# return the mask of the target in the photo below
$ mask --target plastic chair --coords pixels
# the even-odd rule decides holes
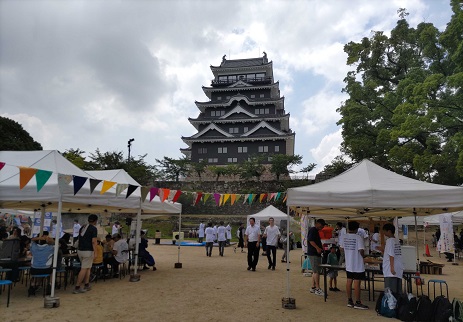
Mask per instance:
[[[37,285],[37,279],[41,279],[41,283],[40,284],[43,289],[43,297],[45,297],[46,293],[46,288],[48,284],[48,283],[46,284],[44,283],[49,281],[50,274],[37,274],[35,275],[29,275],[31,276],[30,287],[32,287],[32,280],[34,280],[34,287],[38,286]],[[30,296],[30,292],[28,296],[29,298]]]
[[[3,288],[6,286],[8,286],[7,301],[7,307],[9,307],[10,297],[11,290],[13,282],[9,280],[0,280],[0,294],[2,293],[1,290]]]

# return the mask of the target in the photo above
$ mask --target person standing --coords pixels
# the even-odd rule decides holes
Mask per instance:
[[[120,231],[122,227],[118,221],[117,221],[113,224],[112,228],[112,232],[111,235],[114,235],[120,233]]]
[[[209,221],[208,226],[205,230],[206,244],[206,256],[211,257],[213,246],[215,235],[213,227],[211,221],[210,223]]]
[[[91,290],[89,283],[90,281],[90,274],[97,245],[97,229],[95,226],[98,219],[97,215],[91,214],[88,218],[88,222],[85,226],[81,227],[78,238],[79,243],[77,252],[79,259],[81,263],[81,269],[78,275],[76,285],[73,291],[74,294],[84,293],[85,292]],[[81,288],[82,283],[84,283],[84,287]]]
[[[73,231],[73,244],[77,241],[79,233],[81,226],[78,221],[77,219],[74,220]]]
[[[339,246],[340,254],[339,265],[343,265],[345,262],[345,257],[343,245],[343,238],[346,234],[347,232],[342,222],[337,222],[336,227],[338,235],[338,248]]]
[[[214,242],[217,242],[217,225],[214,225],[213,230],[214,228]]]
[[[350,221],[348,224],[348,232],[345,237],[344,235],[343,242],[345,254],[347,282],[346,283],[346,290],[348,298],[348,302],[347,306],[352,308],[365,310],[369,307],[361,303],[360,294],[360,282],[365,279],[365,270],[363,258],[364,258],[364,240],[359,234],[358,236],[359,223],[355,221]],[[355,290],[355,297],[356,301],[354,304],[352,297],[352,284],[354,284]]]
[[[247,258],[248,264],[247,270],[255,271],[258,261],[259,257],[260,245],[260,229],[255,223],[255,218],[251,217],[249,220],[250,225],[246,228],[245,235],[244,245],[248,250]]]
[[[319,232],[326,224],[325,220],[320,218],[315,221],[315,226],[310,228],[307,235],[307,254],[309,258],[313,273],[312,278],[313,285],[310,292],[320,296],[324,296],[324,291],[320,288],[321,256],[323,249]]]
[[[280,232],[279,228],[275,225],[274,224],[274,218],[270,216],[269,221],[269,226],[266,227],[263,236],[266,238],[267,242],[267,250],[266,252],[269,265],[268,264],[268,269],[270,269],[275,270],[276,264],[276,251],[278,244],[278,243],[280,236]]]
[[[205,232],[205,224],[201,222],[199,225],[198,240],[199,243],[202,243],[204,238]]]
[[[381,245],[380,240],[379,227],[374,227],[373,235],[371,237],[371,243],[370,245],[372,254],[373,253],[377,253],[378,251],[378,246],[380,246]]]
[[[217,237],[219,249],[219,255],[223,257],[224,253],[224,249],[226,242],[226,228],[222,225],[224,225],[224,221],[220,221],[220,225],[217,229]]]
[[[402,251],[401,246],[399,240],[395,236],[395,225],[388,223],[383,226],[384,234],[387,238],[385,246],[383,251],[379,245],[377,249],[383,252],[383,262],[384,288],[389,287],[391,291],[397,294],[401,293],[402,287],[402,282],[404,266],[402,259]]]
[[[239,227],[237,231],[238,243],[238,244],[234,249],[235,253],[236,252],[236,248],[239,247],[241,248],[241,253],[245,252],[244,251],[244,234],[245,230],[244,225],[243,223],[239,223]]]
[[[226,244],[229,245],[230,245],[231,237],[232,239],[232,229],[230,225],[230,223],[228,223],[226,227]]]

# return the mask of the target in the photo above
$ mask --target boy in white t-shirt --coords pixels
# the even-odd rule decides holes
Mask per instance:
[[[404,267],[403,263],[402,258],[401,246],[399,240],[395,236],[395,226],[389,223],[384,225],[382,229],[384,232],[384,234],[387,238],[383,253],[383,264],[382,264],[385,283],[384,288],[389,287],[391,291],[397,294],[401,293],[402,287],[402,280]],[[378,248],[382,250],[379,246]]]
[[[348,298],[348,302],[347,306],[352,308],[365,310],[369,307],[361,303],[360,294],[360,286],[361,280],[364,280],[365,276],[365,269],[363,260],[364,254],[364,241],[362,237],[357,234],[359,223],[355,221],[348,222],[348,233],[343,238],[343,243],[345,255],[346,269],[347,278],[346,289]],[[353,282],[355,287],[355,297],[356,301],[354,304],[352,297],[352,286]]]

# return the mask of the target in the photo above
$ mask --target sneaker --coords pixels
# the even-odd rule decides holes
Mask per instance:
[[[333,287],[333,291],[338,292],[342,291],[336,287],[334,289]]]
[[[88,286],[84,286],[84,288],[82,288],[86,291],[90,291],[92,289],[90,285]]]
[[[311,293],[315,293],[315,292],[317,288],[315,287],[311,287],[310,292]]]
[[[330,286],[329,291],[335,291],[335,289],[331,287]]]
[[[72,293],[75,294],[85,293],[86,291],[85,289],[81,288],[77,289],[74,289]]]
[[[272,270],[274,271],[275,270],[275,266],[272,266]]]
[[[272,265],[268,265],[268,266],[269,271],[272,267]]]
[[[318,288],[318,289],[315,290],[314,294],[320,296],[324,296],[324,292],[323,290]]]
[[[365,310],[369,309],[369,307],[365,305],[360,302],[357,301],[354,306],[354,309],[358,309]]]
[[[354,307],[354,303],[352,299],[349,299],[347,305],[347,307],[353,308]]]

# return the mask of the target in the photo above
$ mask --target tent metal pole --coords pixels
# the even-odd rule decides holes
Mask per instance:
[[[290,210],[288,205],[287,207],[287,229],[286,234],[287,238],[286,247],[286,255],[287,253],[286,260],[286,280],[287,288],[286,293],[288,300],[290,297],[290,235],[289,237],[290,231]]]
[[[420,262],[419,253],[418,244],[419,246],[418,239],[418,235],[417,226],[418,228],[417,221],[417,216],[416,212],[414,212],[415,228],[416,246],[416,255],[417,257],[416,268],[419,273],[419,264]]]
[[[39,235],[37,236],[41,236],[43,232],[44,223],[45,211],[45,207],[42,207],[41,210],[40,222],[40,226]]]
[[[174,268],[182,268],[182,263],[180,262],[181,244],[181,218],[181,212],[180,210],[179,217],[179,228],[178,237],[179,235],[178,242],[178,259],[177,263],[174,264]]]
[[[134,263],[133,262],[134,268],[134,275],[137,275],[138,265],[138,260],[139,248],[141,229],[141,199],[140,197],[139,204],[139,208],[138,208],[136,220],[137,220],[136,224],[135,243],[136,243],[135,248],[135,253],[133,257]]]
[[[57,264],[59,245],[59,239],[61,232],[61,223],[62,217],[61,219],[62,205],[62,195],[60,194],[59,198],[58,207],[57,220],[57,224],[55,224],[59,227],[57,228],[56,233],[54,244],[54,248],[53,261],[52,269],[53,269],[51,277],[52,277],[51,286],[51,292],[50,296],[53,298],[54,297],[56,280],[56,276]],[[41,225],[43,225],[43,221],[42,220]],[[44,210],[43,213],[44,215]]]

